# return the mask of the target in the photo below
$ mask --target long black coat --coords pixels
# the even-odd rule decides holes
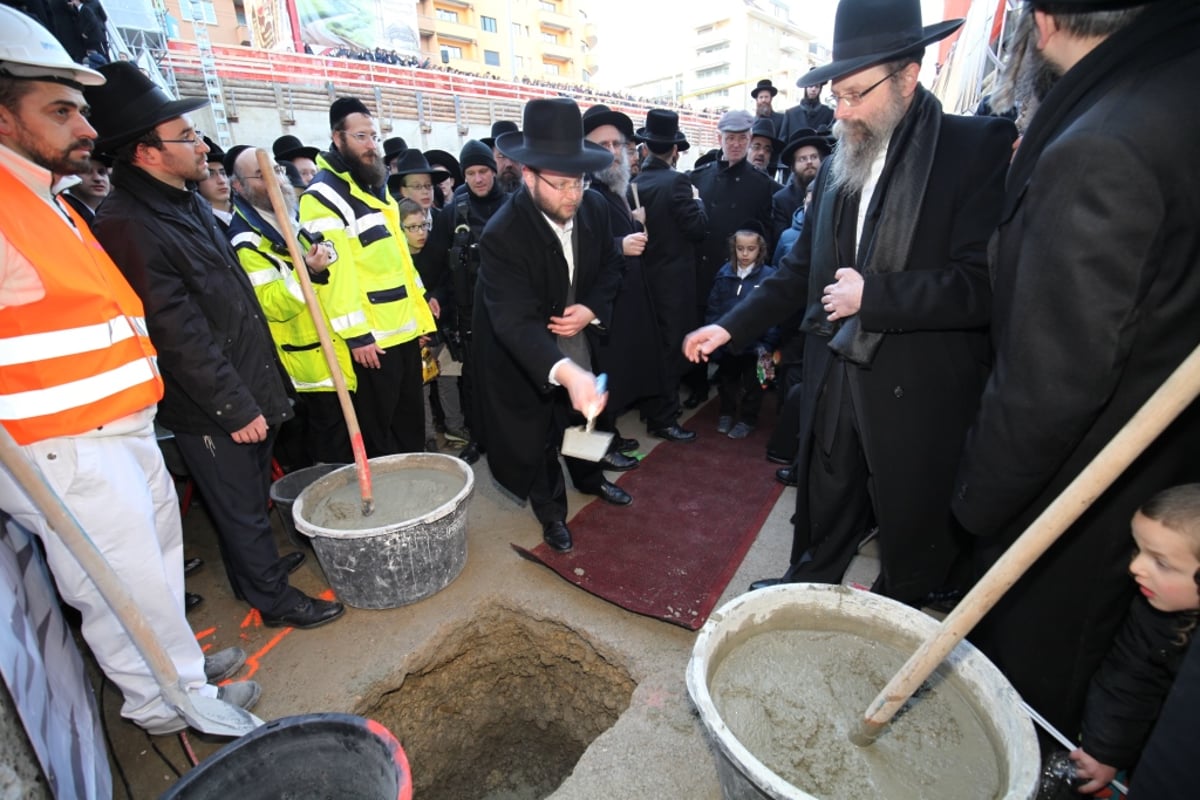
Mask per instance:
[[[725,161],[710,162],[690,173],[690,181],[697,187],[704,202],[709,224],[707,235],[696,249],[696,285],[698,306],[703,310],[716,273],[730,259],[729,239],[740,225],[751,219],[761,223],[769,238],[773,229],[772,208],[772,196],[783,187],[765,173],[753,167],[747,158],[731,166]]]
[[[474,309],[474,357],[479,368],[478,409],[483,419],[489,464],[496,481],[518,497],[527,497],[537,470],[543,467],[548,437],[555,436],[555,405],[564,403],[565,392],[548,383],[550,368],[564,357],[554,334],[547,330],[550,316],[560,316],[566,306],[569,283],[568,267],[558,238],[525,189],[520,190],[489,220],[480,242],[481,262]],[[613,300],[620,284],[623,257],[615,247],[604,201],[595,193],[585,192],[574,219],[574,258],[575,302],[588,307],[603,326],[610,322]]]
[[[1194,4],[1169,2],[1148,6],[1135,25],[1105,41],[1061,79],[1040,107],[1013,161],[1001,224],[994,245],[996,363],[964,456],[953,512],[971,532],[984,536],[982,570],[1069,484],[1200,341],[1200,147],[1200,106],[1183,102],[1200,71],[1200,10]],[[1200,410],[1194,402],[1007,594],[971,637],[1004,671],[1024,698],[1068,734],[1075,731],[1087,682],[1108,649],[1133,589],[1126,573],[1131,545],[1129,523],[1136,509],[1155,492],[1175,484],[1200,480]]]
[[[261,414],[272,427],[291,417],[290,382],[278,359],[272,338],[250,283],[227,239],[220,233],[210,205],[195,192],[176,189],[127,164],[117,164],[112,176],[113,190],[98,209],[93,225],[95,235],[143,302],[149,334],[156,349],[165,387],[156,418],[166,427],[180,433],[229,435],[245,426]]]
[[[780,139],[786,142],[799,131],[803,129],[820,130],[832,127],[834,120],[834,109],[822,103],[807,104],[803,101],[785,111],[783,126],[777,128]]]
[[[698,308],[706,300],[696,295],[696,265],[695,246],[707,236],[708,218],[703,202],[693,198],[691,183],[685,175],[672,169],[664,160],[651,156],[643,162],[640,173],[633,182],[637,187],[639,200],[646,212],[647,246],[642,256],[643,272],[652,297],[664,354],[676,361],[673,375],[681,374],[683,365],[681,346],[684,335],[699,323]]]
[[[594,334],[592,340],[598,368],[608,374],[609,397],[608,406],[618,414],[639,398],[658,395],[663,391],[664,359],[660,348],[647,345],[659,341],[651,297],[645,279],[641,257],[623,257],[622,280],[613,305],[611,322],[603,334]],[[625,236],[640,231],[640,225],[631,218],[626,204],[602,183],[593,183],[592,189],[604,199],[614,239],[614,245],[621,253]]]
[[[874,506],[881,533],[884,590],[894,597],[912,602],[941,587],[957,553],[949,507],[957,459],[987,374],[989,350],[987,329],[991,300],[986,261],[986,242],[998,219],[1004,175],[1016,129],[1008,121],[943,115],[930,178],[919,213],[911,252],[900,272],[866,276],[859,318],[865,330],[886,333],[870,368],[846,367],[862,406],[858,410],[864,452],[872,473]],[[819,307],[823,286],[814,275],[827,266],[812,261],[834,259],[835,246],[814,233],[823,208],[838,201],[829,189],[813,202],[799,239],[776,273],[718,323],[732,334],[735,344],[752,340],[763,329],[814,303]],[[801,488],[806,485],[815,408],[829,368],[837,366],[823,336],[805,333],[798,473]],[[810,545],[808,495],[798,491],[793,563]],[[871,209],[865,222],[864,241],[870,236],[878,211]]]

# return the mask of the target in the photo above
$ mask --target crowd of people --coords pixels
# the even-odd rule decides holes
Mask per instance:
[[[807,73],[801,103],[776,113],[769,79],[750,92],[755,111],[729,110],[717,122],[719,146],[686,175],[674,167],[690,144],[673,109],[652,108],[641,121],[597,103],[582,111],[571,98],[538,99],[455,154],[382,139],[370,106],[348,95],[330,103],[327,150],[280,135],[265,172],[253,141],[223,151],[196,129],[192,115],[207,99],[171,99],[128,62],[84,67],[28,17],[2,10],[39,55],[0,39],[0,178],[11,201],[1,210],[0,333],[25,349],[0,365],[2,424],[42,467],[147,608],[189,690],[249,707],[259,696],[253,681],[214,687],[245,660],[236,648],[204,659],[186,625],[179,513],[151,422],[169,429],[215,523],[231,586],[268,624],[311,628],[339,618],[342,605],[301,594],[287,582],[303,555],[279,555],[265,510],[272,457],[292,467],[353,459],[330,367],[298,285],[298,269],[310,276],[370,457],[437,449],[487,464],[497,483],[531,508],[549,548],[571,551],[566,484],[620,508],[636,500],[608,475],[638,468],[639,440],[617,422],[635,419],[672,449],[706,436],[750,437],[772,388],[783,413],[765,448],[781,482],[797,487],[792,555],[781,575],[753,583],[839,582],[864,541],[877,539],[882,570],[871,590],[915,606],[955,602],[1114,435],[1200,340],[1200,236],[1195,228],[1198,110],[1177,104],[1196,68],[1200,12],[1186,0],[1026,3],[995,107],[1020,104],[1027,130],[1003,116],[950,116],[917,80],[924,49],[958,29],[961,19],[924,26],[916,0],[840,0],[831,63]],[[1191,407],[1008,593],[971,636],[1031,705],[1082,744],[1071,756],[1090,793],[1135,765],[1144,746],[1159,764],[1142,798],[1184,797],[1161,777],[1183,769],[1189,745],[1146,744],[1186,657],[1200,599],[1200,409]],[[84,613],[84,636],[125,696],[124,715],[154,734],[184,727],[131,656],[130,644],[19,488],[0,475],[0,506],[43,539],[65,599]],[[561,456],[563,430],[586,419],[613,437],[599,461]],[[714,430],[688,429],[682,413],[705,402],[715,383],[721,409]],[[293,263],[286,237],[295,229],[304,264]],[[1146,75],[1134,89],[1123,78],[1135,67]],[[110,517],[113,497],[123,498],[120,525]],[[120,336],[88,337],[97,325]],[[834,106],[819,102],[828,81]]]

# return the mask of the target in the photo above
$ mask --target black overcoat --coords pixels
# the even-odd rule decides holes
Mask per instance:
[[[996,364],[965,452],[953,511],[969,530],[984,537],[980,570],[992,562],[1091,460],[1200,341],[1200,106],[1179,99],[1195,92],[1195,76],[1200,74],[1200,9],[1194,3],[1168,2],[1147,6],[1136,23],[1102,43],[1060,79],[1035,116],[1014,159],[994,251]],[[1194,402],[1007,594],[971,637],[1007,674],[1023,697],[1068,735],[1076,730],[1087,681],[1107,651],[1133,589],[1127,573],[1131,545],[1129,523],[1136,509],[1156,492],[1175,484],[1200,480],[1200,407]]]
[[[862,431],[862,444],[872,477],[874,505],[881,534],[882,587],[889,595],[912,602],[941,587],[958,552],[949,507],[957,460],[987,374],[989,359],[988,325],[991,299],[986,260],[986,243],[999,215],[1005,171],[1016,129],[1006,120],[943,115],[929,182],[919,212],[911,251],[899,272],[866,276],[859,318],[865,330],[886,333],[870,367],[847,366]],[[829,267],[837,248],[827,235],[813,235],[822,214],[831,213],[840,198],[821,181],[823,193],[815,197],[799,239],[776,273],[718,323],[733,335],[734,343],[750,341],[767,327],[820,300],[823,285],[810,285],[810,277]],[[828,371],[835,363],[824,335],[805,333],[798,483],[806,486],[815,408]],[[808,493],[799,490],[792,560],[796,561],[810,545]],[[863,241],[867,241],[878,218],[879,189],[865,221]]]
[[[565,403],[565,391],[549,383],[550,368],[564,357],[555,336],[547,328],[550,316],[560,316],[567,305],[569,282],[568,267],[558,238],[523,187],[490,219],[480,240],[481,262],[475,300],[473,357],[478,365],[478,412],[482,415],[489,464],[494,477],[504,488],[521,498],[527,497],[537,470],[543,468],[548,438],[556,436],[556,404]],[[611,321],[612,305],[621,280],[622,256],[615,248],[604,200],[595,193],[585,192],[574,218],[575,302],[587,306],[604,327]]]

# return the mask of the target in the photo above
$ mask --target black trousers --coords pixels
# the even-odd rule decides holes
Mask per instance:
[[[559,451],[565,427],[583,423],[583,417],[572,409],[565,389],[560,387],[555,390],[554,414],[545,437],[541,469],[537,472],[529,494],[530,505],[536,517],[543,525],[559,521],[565,521],[568,508],[564,476],[559,460]],[[579,491],[591,493],[599,489],[604,480],[601,464],[568,457],[563,457],[574,487]]]
[[[424,421],[423,382],[419,342],[415,340],[388,347],[385,353],[379,356],[381,367],[377,369],[364,368],[355,362],[355,372],[359,382],[353,396],[355,408],[368,456],[373,457],[410,452],[421,452],[425,450]]]
[[[721,416],[734,416],[752,426],[756,424],[761,408],[765,392],[757,378],[757,355],[752,351],[737,355],[727,354],[719,361],[716,374],[720,411]]]
[[[862,445],[861,429],[843,364],[834,363],[830,368],[816,406],[806,486],[800,486],[798,491],[807,492],[808,520],[796,518],[796,525],[808,525],[810,547],[801,553],[793,552],[791,565],[785,576],[787,580],[808,582],[839,583],[874,521],[870,474]]]
[[[200,435],[175,432],[175,440],[190,474],[204,501],[204,506],[216,530],[232,588],[255,608],[267,614],[279,614],[292,608],[304,597],[299,591],[289,586],[286,569],[280,559],[268,513],[271,455],[276,433],[272,428],[265,441],[252,444],[237,444],[228,434]]]
[[[301,393],[300,403],[304,409],[305,438],[310,456],[314,462],[347,464],[354,461],[346,420],[336,393],[332,391]]]

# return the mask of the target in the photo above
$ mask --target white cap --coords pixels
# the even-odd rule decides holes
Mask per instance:
[[[75,63],[55,37],[34,19],[8,6],[0,5],[0,73],[19,78],[74,82],[80,85],[96,86],[105,83],[105,77],[99,72]]]

